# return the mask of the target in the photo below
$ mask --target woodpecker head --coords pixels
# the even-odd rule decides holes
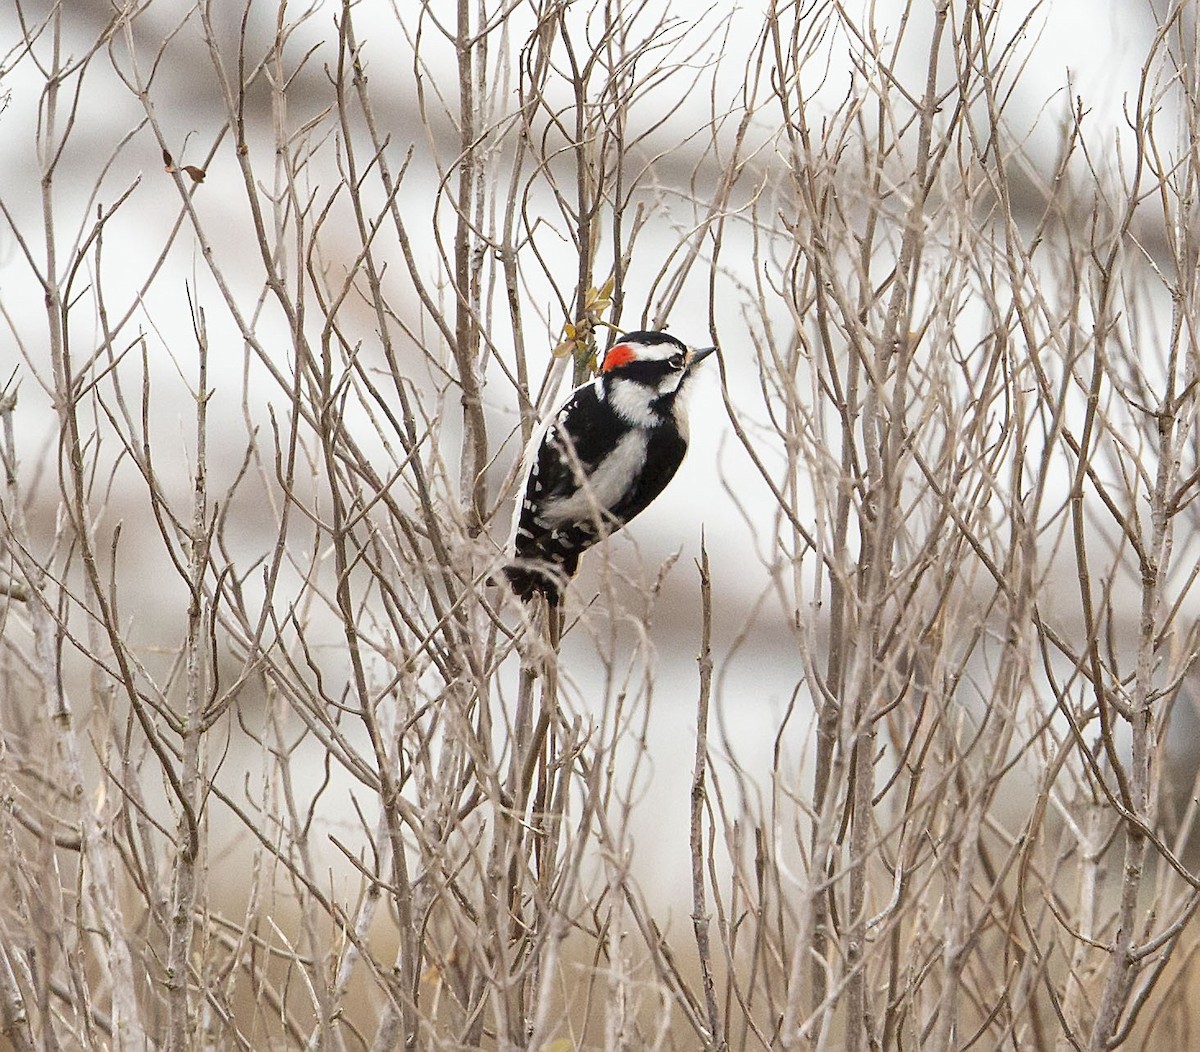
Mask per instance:
[[[601,391],[616,411],[631,423],[641,426],[653,426],[673,416],[682,426],[683,418],[676,400],[693,375],[695,366],[715,351],[716,347],[690,348],[675,337],[660,331],[635,331],[624,335],[604,354],[600,374]]]

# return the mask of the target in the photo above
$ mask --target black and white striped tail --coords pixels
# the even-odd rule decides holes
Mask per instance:
[[[575,574],[582,549],[577,540],[569,540],[557,532],[518,545],[515,559],[503,568],[503,572],[514,592],[524,601],[529,601],[537,594],[544,594],[550,606],[557,606],[566,583]]]

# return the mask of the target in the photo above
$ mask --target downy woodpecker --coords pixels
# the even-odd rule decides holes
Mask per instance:
[[[525,476],[509,549],[512,559],[503,570],[514,591],[525,601],[540,591],[554,607],[567,580],[575,574],[580,555],[599,540],[621,528],[643,510],[660,494],[679,468],[688,445],[688,429],[683,394],[697,365],[717,348],[693,349],[663,331],[636,331],[625,334],[605,353],[598,377],[574,391],[563,407],[534,435],[525,458]]]

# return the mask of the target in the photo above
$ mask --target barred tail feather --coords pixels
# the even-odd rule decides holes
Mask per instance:
[[[552,606],[557,606],[560,600],[561,589],[559,582],[546,563],[541,567],[528,564],[512,563],[503,567],[504,575],[515,594],[524,601],[531,601],[536,594],[540,593],[546,596],[548,603]]]
[[[539,593],[545,596],[551,607],[559,605],[562,591],[567,581],[573,574],[576,560],[572,558],[570,566],[545,560],[522,560],[508,564],[503,568],[503,572],[514,592],[523,600],[527,602]]]
[[[565,583],[576,573],[579,556],[579,551],[543,551],[533,554],[520,553],[514,561],[504,566],[503,573],[515,593],[524,601],[529,601],[538,593],[545,596],[550,606],[558,606]]]

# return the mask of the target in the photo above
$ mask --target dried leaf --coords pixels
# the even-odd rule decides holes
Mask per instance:
[[[574,339],[567,339],[562,341],[553,349],[552,354],[554,358],[565,358],[574,353],[576,342]]]
[[[585,308],[589,314],[599,314],[610,306],[612,294],[615,287],[615,279],[611,276],[601,288],[591,287],[585,292]]]
[[[168,172],[172,172],[175,170],[172,156],[169,151],[164,148],[162,151],[162,157],[165,169]]]
[[[195,183],[201,183],[205,180],[206,172],[202,169],[192,165],[187,165],[182,168],[182,171],[188,174]]]

